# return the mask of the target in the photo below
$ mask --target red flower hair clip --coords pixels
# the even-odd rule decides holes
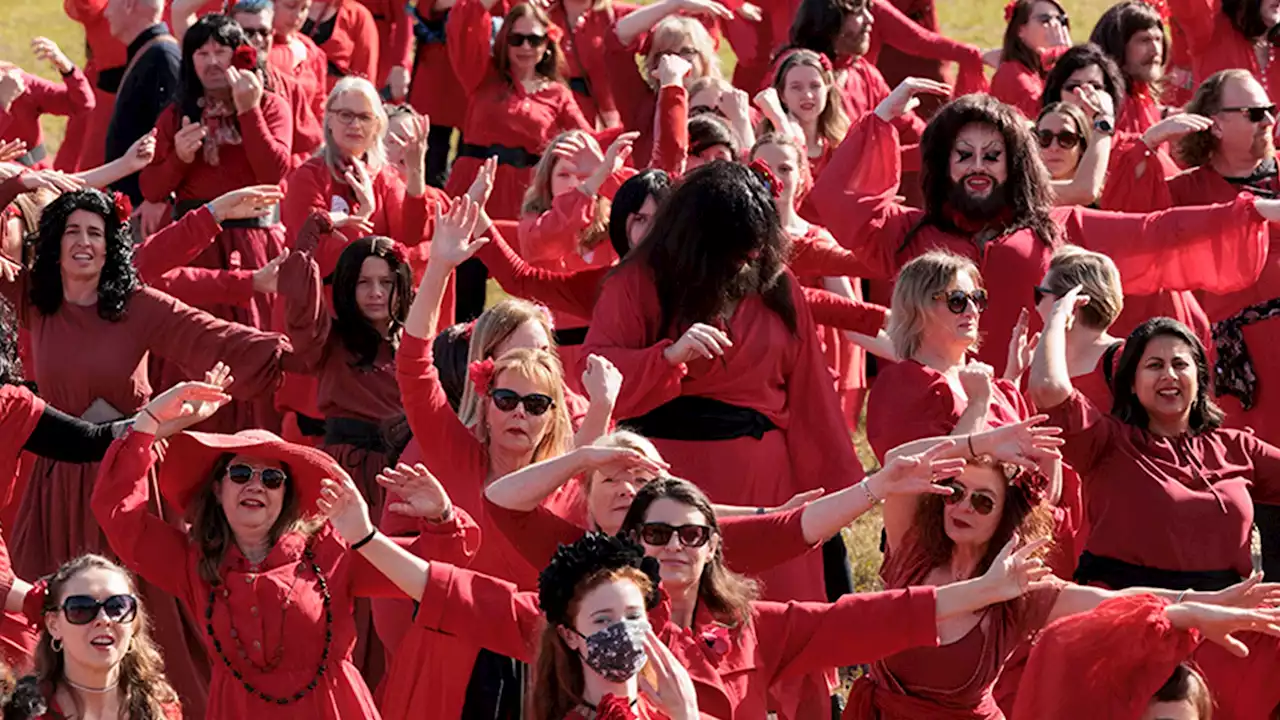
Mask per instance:
[[[1165,24],[1169,23],[1171,19],[1171,11],[1169,6],[1167,0],[1144,0],[1144,2],[1156,10]]]
[[[819,59],[819,63],[826,72],[833,72],[833,67],[830,58],[824,53],[818,51],[817,55]]]
[[[730,651],[730,637],[728,628],[721,625],[714,625],[701,633],[700,638],[707,648],[718,656],[724,656]]]
[[[1033,471],[1011,464],[1005,464],[1003,470],[1004,475],[1011,486],[1020,488],[1028,494],[1033,502],[1038,503],[1047,498],[1050,482],[1041,472]]]
[[[130,198],[126,195],[118,191],[114,191],[112,198],[113,206],[118,221],[122,224],[129,222],[133,209]]]
[[[42,624],[48,590],[48,578],[42,578],[35,583],[25,597],[22,610],[29,624],[33,626],[38,626]]]
[[[232,66],[243,71],[253,70],[257,68],[258,64],[258,56],[257,49],[253,46],[246,43],[241,45],[235,49],[232,59]]]
[[[492,388],[492,384],[495,373],[495,364],[493,358],[486,358],[485,360],[472,362],[468,367],[469,377],[478,395],[487,395]]]
[[[553,24],[549,24],[546,28],[546,34],[549,40],[556,43],[557,45],[561,44],[565,34],[563,29],[557,25]]]
[[[1011,21],[1018,6],[1019,0],[1011,0],[1004,6],[1004,18],[1007,23]]]
[[[768,165],[762,159],[758,158],[751,161],[748,166],[757,176],[768,191],[772,198],[776,199],[780,197],[781,193],[781,186],[776,176]]]

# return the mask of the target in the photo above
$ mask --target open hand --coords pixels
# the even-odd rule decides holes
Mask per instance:
[[[31,42],[31,47],[36,57],[52,64],[59,73],[64,75],[73,72],[75,66],[55,42],[45,37],[35,37]]]
[[[444,264],[451,268],[456,267],[472,257],[488,240],[484,238],[472,239],[472,235],[480,210],[479,206],[468,197],[464,196],[455,199],[448,213],[444,212],[437,201],[435,211],[437,219],[430,246],[430,261]]]
[[[278,283],[281,265],[290,256],[290,248],[284,247],[281,253],[253,273],[252,283],[255,292],[267,294],[274,294],[278,292]]]
[[[229,84],[231,88],[233,101],[238,113],[248,112],[259,105],[264,91],[263,83],[256,70],[241,70],[233,66],[229,66],[226,71]]]
[[[385,468],[376,478],[377,482],[390,493],[400,499],[388,503],[388,510],[401,515],[426,519],[430,521],[443,521],[451,514],[452,504],[447,492],[439,482],[422,463],[412,466],[400,462],[395,468]]]
[[[875,108],[875,113],[887,122],[907,114],[921,103],[917,95],[930,94],[948,96],[952,91],[952,87],[944,83],[922,78],[907,77]]]
[[[942,454],[955,446],[955,440],[944,440],[916,455],[897,457],[885,464],[883,468],[865,479],[875,497],[882,499],[892,496],[915,496],[925,494],[951,495],[951,489],[935,484],[941,480],[952,478],[962,473],[966,465],[965,458],[940,458]]]
[[[711,359],[722,355],[734,345],[725,332],[715,327],[701,323],[695,323],[673,344],[666,348],[663,353],[668,362],[674,366],[697,359]]]
[[[375,529],[370,519],[367,502],[348,474],[335,461],[330,468],[332,477],[323,479],[320,496],[317,501],[317,508],[328,520],[340,537],[349,545],[365,538]]]

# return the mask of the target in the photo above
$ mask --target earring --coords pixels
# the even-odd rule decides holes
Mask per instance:
[[[52,650],[56,653],[60,653],[63,649],[63,645],[62,641],[58,638],[55,637],[50,639],[50,646]]]

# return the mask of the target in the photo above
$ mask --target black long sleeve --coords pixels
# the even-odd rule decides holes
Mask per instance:
[[[161,112],[173,99],[179,80],[181,53],[177,45],[170,42],[157,42],[149,47],[137,61],[135,66],[123,81],[116,98],[115,108],[107,131],[105,153],[105,161],[112,161],[124,155],[135,141],[153,129]],[[135,207],[143,202],[137,172],[116,182],[112,187],[128,195]],[[129,46],[130,59],[150,40],[168,32],[168,28],[161,23],[141,33]]]
[[[115,426],[129,421],[120,421],[96,425],[66,414],[50,406],[46,406],[30,436],[24,444],[23,449],[34,454],[61,462],[82,463],[97,462],[102,460],[115,437]]]

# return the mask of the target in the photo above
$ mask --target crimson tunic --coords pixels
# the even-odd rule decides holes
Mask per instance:
[[[1117,109],[1118,116],[1115,129],[1117,133],[1127,133],[1135,135],[1140,135],[1162,120],[1161,108],[1149,87],[1142,83],[1135,83],[1133,88],[1125,95],[1121,107]]]
[[[409,70],[412,52],[413,30],[406,3],[395,0],[359,0],[370,12],[377,31],[377,73],[367,78],[379,88],[388,84],[388,75],[392,67],[402,67]]]
[[[469,95],[466,118],[462,126],[463,136],[467,144],[483,147],[498,146],[521,149],[535,155],[540,155],[555,136],[566,130],[594,130],[580,110],[571,90],[561,83],[552,82],[534,93],[526,92],[522,84],[509,82],[494,67],[490,44],[492,17],[478,0],[462,0],[451,9],[446,27],[448,52],[461,85]],[[487,209],[491,218],[518,219],[524,193],[533,178],[534,167],[521,168],[499,163]],[[452,197],[466,192],[483,162],[480,158],[459,156],[455,160],[446,189]]]
[[[127,45],[111,35],[104,13],[109,0],[63,0],[63,8],[69,18],[84,28],[86,61],[83,72],[93,87],[95,109],[86,117],[73,115],[69,120],[62,145],[59,149],[56,165],[57,169],[69,172],[100,166],[104,161],[106,134],[114,108],[117,77],[103,77],[123,72],[127,59]]]
[[[71,72],[63,76],[63,82],[59,84],[25,72],[21,73],[26,89],[11,104],[7,111],[0,106],[0,141],[25,140],[29,152],[43,145],[43,135],[40,125],[42,115],[55,115],[73,118],[88,118],[96,106],[96,100],[89,82],[80,68],[74,68]],[[48,168],[53,166],[53,157],[47,157],[30,166],[36,168]]]
[[[46,406],[42,399],[23,386],[4,384],[0,386],[0,497],[11,498],[18,484],[23,448],[37,424]],[[37,634],[20,615],[6,612],[0,618],[0,656],[9,667],[19,669],[29,667],[38,639]],[[8,548],[0,536],[0,590],[9,591],[13,574]]]
[[[295,79],[310,105],[315,118],[323,125],[326,101],[328,96],[327,73],[327,59],[324,51],[319,48],[309,36],[301,33],[295,33],[287,38],[276,34],[267,59],[270,66],[282,73]],[[295,47],[299,50],[296,54]]]
[[[901,164],[896,130],[873,113],[854,125],[811,194],[816,209],[844,247],[858,253],[879,278],[892,278],[905,263],[929,250],[944,249],[973,259],[983,277],[1001,280],[989,286],[990,305],[982,321],[987,332],[977,358],[1003,373],[1010,336],[1023,307],[1031,311],[1032,289],[1046,273],[1054,249],[1026,228],[991,240],[980,249],[971,236],[920,224],[924,212],[895,203]],[[1161,289],[1193,290],[1208,287],[1230,292],[1249,285],[1260,275],[1267,259],[1268,239],[1266,224],[1253,208],[1252,196],[1241,195],[1229,203],[1143,214],[1108,213],[1077,207],[1054,208],[1049,212],[1064,241],[1110,255],[1117,264],[1127,293],[1148,294]],[[1040,319],[1033,313],[1032,323],[1038,327]]]
[[[1198,85],[1211,75],[1223,69],[1240,68],[1250,71],[1266,90],[1273,103],[1280,97],[1280,71],[1277,67],[1277,54],[1274,45],[1268,42],[1264,46],[1268,59],[1265,70],[1259,64],[1253,40],[1247,38],[1236,29],[1222,9],[1221,0],[1169,0],[1168,5],[1186,43],[1190,55],[1194,84]]]
[[[203,553],[183,532],[153,515],[147,508],[152,496],[148,477],[156,462],[152,436],[132,432],[113,444],[102,464],[93,498],[93,509],[115,549],[129,568],[179,598],[188,612],[209,622],[230,668],[217,655],[207,631],[200,633],[215,663],[209,688],[208,717],[212,720],[254,717],[341,720],[379,718],[368,688],[350,660],[356,637],[352,608],[354,597],[399,597],[401,593],[388,578],[351,551],[328,525],[311,537],[294,531],[280,537],[261,564],[251,564],[233,542],[219,568],[220,586],[211,586],[198,572]],[[232,667],[258,690],[277,697],[292,697],[315,679],[318,665],[326,667],[316,687],[300,700],[284,705],[260,699],[232,675]],[[331,596],[332,622],[326,622],[321,589],[303,552],[309,545]],[[269,673],[260,670],[279,656],[279,665]]]
[[[449,56],[445,38],[442,33],[428,41],[419,40],[415,56],[412,82],[409,95],[409,103],[418,112],[429,117],[433,127],[460,128],[465,120],[469,97],[460,83]],[[449,11],[437,12],[424,2],[415,11],[424,22],[438,23],[441,28],[447,23]]]
[[[621,3],[609,3],[603,8],[592,5],[571,25],[568,20],[563,2],[555,2],[548,10],[551,21],[565,32],[559,44],[566,60],[566,77],[573,81],[584,80],[589,96],[575,90],[574,96],[584,117],[593,125],[606,116],[618,117],[618,109],[613,96],[612,83],[605,57],[605,45],[607,37],[613,34],[616,19],[629,13],[635,6]]]
[[[737,628],[724,628],[699,604],[691,629],[680,628],[671,620],[669,600],[665,599],[647,614],[651,627],[693,679],[701,717],[719,720],[755,720],[765,717],[770,687],[788,679],[831,668],[867,662],[908,648],[937,645],[934,588],[910,588],[904,590],[846,595],[833,604],[810,602],[752,602],[750,622]],[[466,634],[492,651],[526,660],[532,659],[544,620],[538,608],[536,592],[520,592],[510,583],[438,562],[432,562],[416,621],[419,627],[445,634]],[[436,687],[421,687],[419,708],[422,717],[446,717],[430,712]],[[405,652],[425,633],[413,633],[405,644]]]
[[[293,132],[291,140],[291,151],[292,155],[289,170],[299,166],[312,156],[323,143],[324,137],[322,122],[323,114],[317,116],[312,105],[312,95],[304,85],[291,74],[283,72],[269,64],[265,70],[271,90],[287,102],[291,113]]]
[[[377,26],[370,10],[358,0],[336,0],[337,12],[330,20],[313,25],[309,19],[303,28],[325,54],[327,69],[325,92],[326,96],[340,78],[350,75],[362,77],[377,85],[379,80],[376,76],[380,58]]]
[[[1018,60],[1007,60],[1001,62],[991,81],[991,95],[1020,111],[1024,117],[1033,120],[1038,117],[1041,107],[1041,99],[1044,89],[1044,76]]]

